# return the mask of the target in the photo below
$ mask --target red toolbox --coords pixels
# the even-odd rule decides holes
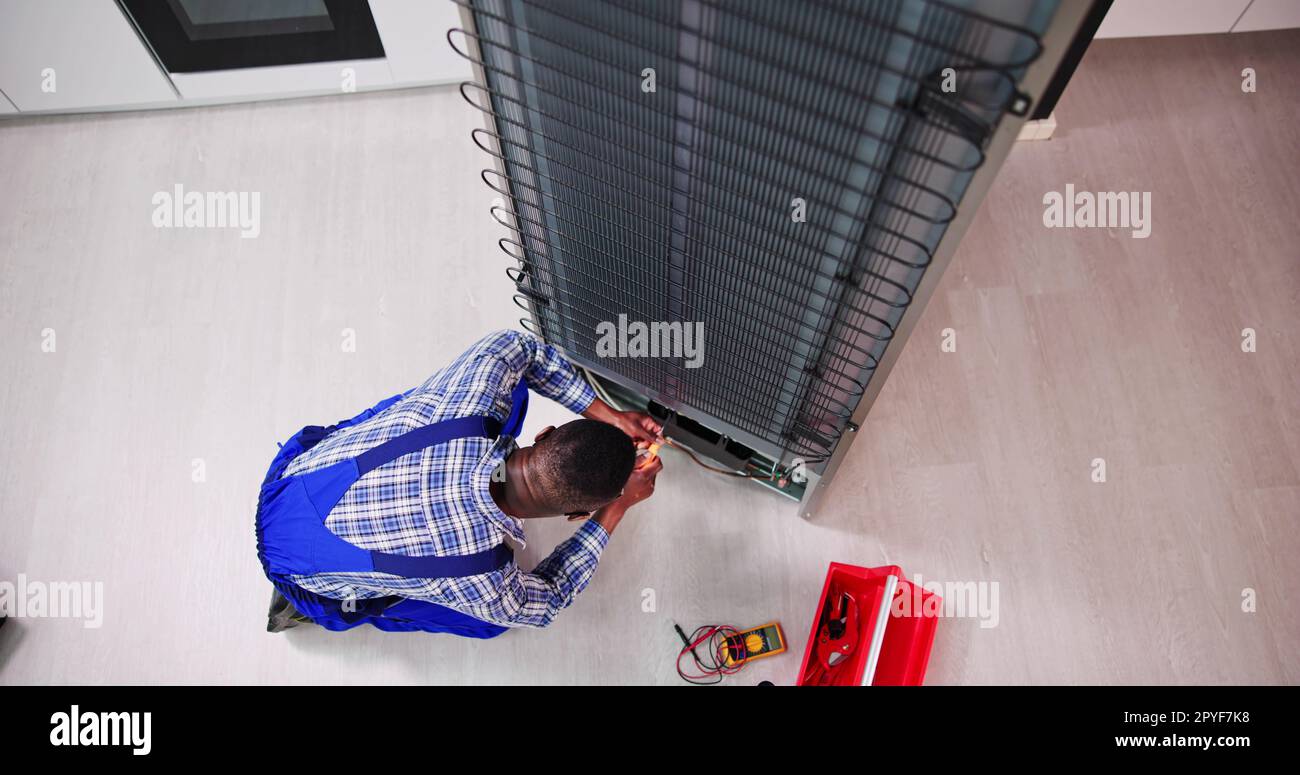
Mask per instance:
[[[942,601],[938,596],[907,581],[898,565],[869,568],[831,562],[823,587],[800,668],[797,685],[921,685],[928,663]]]

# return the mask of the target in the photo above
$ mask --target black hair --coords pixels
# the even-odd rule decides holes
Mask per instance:
[[[560,426],[536,443],[540,490],[550,503],[568,513],[592,511],[619,497],[635,465],[635,447],[631,438],[613,425],[591,419],[578,419]]]

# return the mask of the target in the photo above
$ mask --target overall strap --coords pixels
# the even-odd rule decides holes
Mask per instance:
[[[478,575],[500,569],[512,560],[513,554],[506,543],[472,555],[448,556],[410,556],[362,549],[329,531],[324,524],[329,513],[354,483],[367,473],[405,455],[462,438],[494,438],[506,431],[517,436],[527,405],[527,386],[521,381],[512,394],[512,409],[506,424],[489,416],[474,416],[449,419],[411,430],[351,458],[317,470],[295,476],[307,501],[310,517],[292,527],[280,521],[280,530],[301,531],[298,535],[278,541],[286,546],[298,545],[308,534],[310,550],[305,557],[284,562],[287,567],[314,567],[324,572],[364,572],[370,570],[410,578],[445,578]]]
[[[493,418],[484,416],[473,416],[442,421],[412,430],[370,449],[355,458],[358,478],[375,469],[405,455],[460,438],[473,437],[495,438],[501,432],[502,424]]]
[[[517,438],[527,411],[528,401],[528,388],[525,381],[520,380],[512,392],[512,404],[510,414],[504,424],[490,416],[475,416],[451,419],[418,428],[391,439],[355,457],[358,478],[373,470],[407,454],[453,440],[469,437],[495,438],[503,433]]]
[[[513,438],[518,438],[528,409],[529,391],[525,380],[521,379],[512,392],[512,404],[511,411],[500,433]]]
[[[513,552],[505,542],[491,549],[468,555],[448,556],[409,556],[370,551],[375,571],[407,578],[447,578],[479,575],[497,570],[513,560]]]
[[[477,416],[445,421],[411,431],[374,448],[356,458],[358,477],[405,454],[454,439],[469,436],[495,437],[502,434],[517,438],[527,411],[528,389],[525,380],[521,380],[512,392],[512,409],[504,425],[493,418]],[[513,552],[507,544],[503,543],[491,549],[469,555],[449,556],[411,556],[370,551],[375,571],[408,578],[444,578],[473,576],[498,570],[513,559]]]

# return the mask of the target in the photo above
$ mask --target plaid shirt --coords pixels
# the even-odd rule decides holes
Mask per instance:
[[[366,474],[349,489],[324,522],[332,532],[361,548],[414,556],[471,554],[491,549],[510,537],[522,545],[526,542],[520,521],[501,512],[488,492],[492,472],[517,448],[513,438],[464,438],[406,455]],[[285,476],[311,471],[350,458],[414,428],[457,417],[489,414],[504,422],[509,412],[512,389],[524,378],[533,391],[581,414],[595,398],[593,390],[555,348],[522,331],[502,331],[489,335],[387,409],[360,424],[333,433],[287,466]],[[396,596],[430,601],[500,625],[546,627],[590,581],[609,536],[601,526],[589,520],[530,572],[523,572],[513,561],[498,571],[469,577],[409,579],[376,572],[325,573],[292,577],[300,587],[336,599]]]

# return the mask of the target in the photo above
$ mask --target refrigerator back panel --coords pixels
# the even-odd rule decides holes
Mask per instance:
[[[1058,1],[942,2],[938,0],[685,0],[650,2],[631,0],[462,0],[466,30],[452,32],[452,41],[479,65],[478,80],[461,91],[490,118],[473,140],[497,161],[483,176],[508,204],[493,211],[513,232],[501,245],[518,263],[509,271],[528,316],[522,323],[616,385],[692,418],[782,464],[798,463],[822,474],[850,430],[922,281],[1005,119],[1024,115],[1033,99],[1021,90],[1022,75],[1043,53],[1042,37],[1058,11]],[[653,357],[608,350],[611,327],[624,344],[638,323],[666,336],[700,334],[703,341]]]

